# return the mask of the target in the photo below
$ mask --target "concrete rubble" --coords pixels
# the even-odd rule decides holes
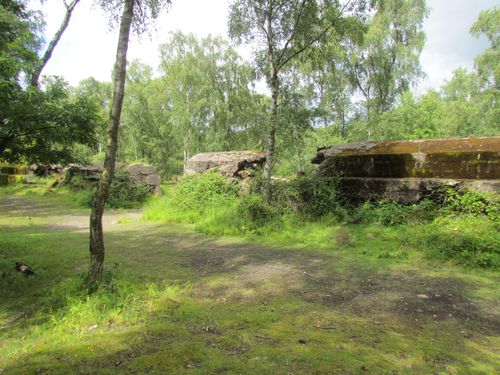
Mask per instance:
[[[160,184],[161,180],[155,167],[153,166],[140,163],[136,163],[128,165],[121,163],[116,163],[116,171],[122,171],[128,174],[134,183],[143,184],[149,187],[151,191],[156,193],[160,192]],[[87,166],[74,164],[69,166],[67,169],[67,173],[69,180],[75,176],[78,176],[90,181],[98,181],[103,170],[103,164],[96,164]]]
[[[264,153],[248,151],[229,151],[227,152],[213,152],[196,154],[187,161],[185,175],[191,175],[201,173],[205,171],[217,168],[220,173],[227,177],[242,180],[255,176],[255,171],[262,167],[265,162],[266,158]]]

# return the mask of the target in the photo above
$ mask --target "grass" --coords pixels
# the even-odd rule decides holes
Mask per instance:
[[[262,373],[267,374],[383,374],[392,373],[485,374],[496,373],[500,365],[498,273],[488,269],[472,268],[426,257],[426,249],[417,247],[427,242],[413,236],[421,229],[377,224],[351,225],[330,221],[301,224],[295,217],[285,215],[281,224],[284,231],[247,230],[243,232],[248,238],[260,240],[261,245],[240,237],[217,237],[196,233],[192,225],[144,221],[130,211],[109,212],[105,218],[107,254],[106,282],[97,294],[89,296],[82,292],[81,284],[88,262],[87,210],[78,205],[68,191],[42,193],[34,188],[0,188],[0,370],[4,374],[46,373],[55,374],[80,373],[90,374],[135,373],[164,374]],[[20,258],[35,269],[35,277],[26,278],[12,269]],[[453,232],[453,224],[438,222],[444,233]],[[471,222],[464,222],[460,228],[471,227]]]
[[[221,187],[225,182],[214,175],[207,177],[188,177],[178,186],[165,186],[163,196],[151,198],[145,206],[144,219],[168,223],[193,223],[196,230],[204,234],[237,236],[268,245],[311,247],[328,251],[339,248],[351,252],[362,252],[378,258],[406,259],[425,256],[429,258],[453,262],[472,267],[481,267],[500,270],[500,224],[498,196],[487,197],[467,192],[461,202],[457,195],[451,196],[452,204],[443,209],[428,201],[409,206],[402,206],[392,202],[366,203],[350,210],[336,203],[338,197],[328,198],[333,209],[330,213],[323,208],[324,215],[318,218],[308,214],[313,208],[322,209],[318,204],[307,207],[306,202],[282,202],[269,206],[263,204],[260,196],[254,195],[239,197],[233,187]],[[305,207],[305,213],[290,208],[290,206]],[[331,195],[331,189],[324,189]]]

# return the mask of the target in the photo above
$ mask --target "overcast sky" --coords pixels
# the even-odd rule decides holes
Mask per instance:
[[[424,26],[427,37],[426,45],[421,57],[421,64],[428,77],[421,82],[419,91],[439,87],[445,80],[450,78],[453,71],[460,66],[472,69],[474,62],[474,58],[489,45],[485,39],[475,39],[468,32],[481,10],[492,8],[499,4],[499,0],[427,0],[431,12]],[[99,80],[110,80],[117,40],[117,30],[109,31],[105,15],[99,8],[91,6],[92,0],[82,0],[77,6],[70,24],[43,73],[48,74],[63,75],[73,86],[85,78],[92,76]],[[160,18],[151,39],[146,35],[139,39],[134,37],[129,48],[129,59],[137,58],[154,67],[158,66],[158,45],[166,41],[170,31],[179,30],[193,33],[201,37],[209,34],[227,36],[227,20],[229,0],[173,0],[173,5]],[[47,0],[43,8],[47,24],[46,33],[50,38],[57,28],[64,14],[61,0]]]

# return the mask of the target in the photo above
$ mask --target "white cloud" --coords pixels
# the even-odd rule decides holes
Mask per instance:
[[[431,0],[427,3],[432,9],[429,17],[423,25],[427,36],[426,44],[421,57],[421,62],[423,69],[427,74],[427,78],[422,81],[418,91],[421,92],[429,88],[437,88],[452,76],[453,71],[460,67],[472,69],[474,65],[474,58],[488,46],[488,42],[484,38],[476,39],[470,35],[469,30],[479,15],[480,11],[494,7],[498,0]]]

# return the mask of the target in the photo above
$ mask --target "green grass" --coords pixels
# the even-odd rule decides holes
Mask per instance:
[[[32,184],[26,185],[22,183],[6,187],[0,188],[0,198],[5,197],[30,197],[34,199],[42,198],[57,202],[57,205],[61,207],[78,208],[84,208],[89,206],[91,192],[83,190],[73,190],[66,186],[59,186],[56,188],[50,188],[55,180],[51,178],[43,178],[45,179],[32,178],[33,182]]]
[[[237,236],[269,245],[288,246],[298,246],[325,250],[340,249],[351,252],[360,252],[379,258],[408,260],[408,258],[425,256],[429,258],[463,264],[468,267],[481,267],[500,270],[500,223],[497,213],[490,215],[495,207],[498,212],[498,201],[488,206],[482,203],[475,212],[459,211],[458,197],[451,208],[438,208],[431,201],[409,206],[402,206],[392,202],[368,203],[349,210],[338,206],[334,212],[315,219],[284,207],[270,207],[263,204],[257,195],[240,197],[236,194],[214,194],[205,201],[207,183],[203,178],[195,177],[185,184],[190,188],[167,186],[162,197],[154,197],[147,202],[144,212],[144,219],[168,223],[193,223],[196,230],[204,234]],[[197,180],[204,184],[202,194],[196,191]]]
[[[193,225],[143,221],[133,212],[121,211],[105,217],[107,255],[105,282],[97,294],[88,297],[81,288],[88,261],[88,233],[85,227],[89,212],[78,205],[68,191],[41,194],[32,187],[0,189],[0,370],[4,374],[48,373],[53,374],[84,373],[215,374],[288,374],[378,374],[397,373],[426,374],[488,374],[497,372],[500,365],[498,327],[495,322],[499,315],[498,273],[487,269],[471,268],[427,257],[420,238],[414,238],[420,227],[342,224],[332,220],[304,223],[292,215],[284,215],[278,232],[270,223],[261,228],[240,232],[238,237],[218,237],[195,233]],[[16,260],[23,260],[35,269],[36,275],[27,279],[13,270]],[[454,233],[453,221],[437,223],[444,233]],[[206,219],[218,213],[213,205],[197,217]],[[260,239],[261,245],[241,238],[241,233],[252,239]],[[460,230],[472,226],[471,222],[463,221]],[[477,233],[492,235],[488,227]],[[417,294],[429,295],[429,299],[421,299]]]

